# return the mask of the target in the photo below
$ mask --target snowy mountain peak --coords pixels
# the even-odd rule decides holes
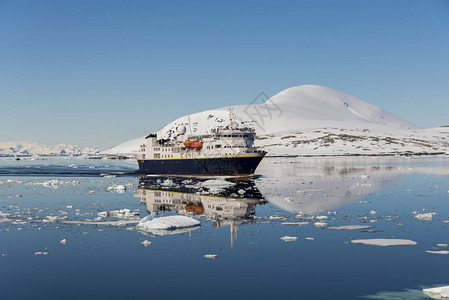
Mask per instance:
[[[90,148],[73,145],[57,144],[59,145],[44,145],[34,142],[24,141],[19,142],[10,142],[0,143],[0,156],[23,155],[59,155],[82,154],[90,154],[99,152],[99,149],[95,148]]]
[[[250,127],[255,129],[259,138],[256,143],[272,154],[295,155],[319,153],[323,155],[330,154],[354,154],[418,152],[422,153],[433,152],[445,152],[448,145],[441,143],[447,134],[446,130],[440,130],[430,139],[426,138],[433,131],[419,130],[419,127],[405,121],[384,110],[345,93],[329,88],[317,85],[301,85],[284,90],[269,99],[261,97],[251,104],[232,106],[233,122],[237,121],[241,127]],[[230,119],[229,107],[225,107],[180,117],[164,126],[157,132],[158,138],[169,139],[178,135],[177,129],[181,124],[187,128],[187,134],[202,134],[207,132],[212,128],[229,125]],[[131,153],[139,149],[139,145],[144,142],[144,137],[124,143],[104,152],[112,154]],[[333,150],[337,140],[342,140],[337,152]],[[394,136],[398,137],[394,147],[391,144]],[[427,140],[433,141],[428,143],[422,143]],[[385,145],[381,145],[380,141],[384,141]],[[357,144],[360,139],[362,144]]]
[[[317,85],[301,85],[284,90],[279,93],[268,100],[280,107],[284,112],[292,112],[297,116],[304,120],[312,121],[311,124],[316,124],[315,120],[323,121],[321,125],[328,124],[331,126],[338,126],[338,123],[353,123],[356,125],[363,123],[391,126],[406,129],[417,129],[418,127],[401,119],[382,109],[373,105],[367,103],[355,97],[333,89]]]

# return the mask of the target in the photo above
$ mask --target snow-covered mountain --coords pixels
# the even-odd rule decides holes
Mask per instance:
[[[421,129],[417,126],[407,122],[380,108],[367,103],[350,95],[325,87],[314,85],[303,85],[284,90],[271,98],[260,96],[254,103],[247,105],[241,105],[200,112],[179,118],[161,128],[157,133],[159,138],[170,138],[177,134],[175,129],[180,125],[186,126],[188,133],[204,133],[215,127],[226,125],[231,121],[247,127],[255,128],[258,136],[256,144],[269,152],[268,155],[333,155],[376,154],[425,153],[448,152],[449,128]],[[140,138],[123,144],[106,151],[106,153],[129,153],[138,149],[144,139]]]
[[[89,148],[72,145],[59,144],[57,145],[44,145],[34,142],[29,142],[25,141],[23,142],[10,142],[0,143],[0,155],[15,155],[19,156],[28,155],[52,155],[91,154],[98,153],[100,150],[97,148]]]

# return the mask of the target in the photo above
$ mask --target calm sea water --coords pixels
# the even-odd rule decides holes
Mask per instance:
[[[447,158],[332,158],[264,159],[252,180],[225,179],[230,183],[226,188],[221,177],[217,183],[195,178],[140,177],[132,175],[137,166],[134,161],[91,160],[83,159],[16,160],[4,159],[0,161],[0,299],[284,299],[427,299],[420,289],[440,285],[449,285],[449,255],[431,254],[426,250],[449,250],[436,244],[449,244],[449,186],[449,162]],[[139,220],[152,212],[158,217],[179,214],[188,215],[201,221],[201,227],[171,232],[139,232],[132,218],[100,217],[99,212],[128,209],[139,214]],[[351,239],[395,238],[415,240],[418,245],[386,247],[352,244]],[[371,228],[355,230],[330,230],[328,226],[365,225]],[[415,215],[434,212],[431,221],[418,220]],[[280,238],[286,236],[298,237],[296,241],[285,242]],[[217,259],[203,258],[207,254],[217,254]],[[119,185],[127,187],[124,192],[113,188]],[[152,243],[146,247],[141,243],[145,240]],[[125,224],[115,224],[119,220],[126,220]],[[328,223],[321,228],[317,222]],[[45,251],[48,255],[35,255]]]

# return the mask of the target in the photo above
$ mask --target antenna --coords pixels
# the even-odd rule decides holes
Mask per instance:
[[[228,106],[229,116],[229,128],[232,129],[232,122],[233,124],[232,115],[232,109],[231,105]]]

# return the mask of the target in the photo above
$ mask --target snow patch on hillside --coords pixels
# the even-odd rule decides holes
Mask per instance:
[[[145,137],[140,137],[120,144],[111,148],[101,152],[100,154],[111,155],[132,155],[133,152],[138,151],[141,145],[145,143]]]

